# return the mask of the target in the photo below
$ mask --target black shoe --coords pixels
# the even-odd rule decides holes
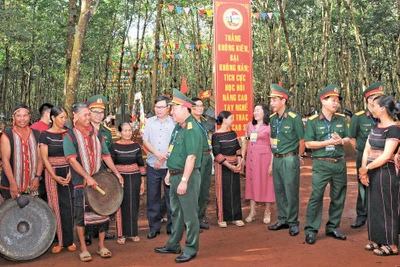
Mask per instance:
[[[199,233],[202,233],[203,231],[203,229],[199,229]]]
[[[299,230],[297,225],[291,225],[289,229],[289,232],[290,236],[297,236],[299,234]]]
[[[168,249],[165,247],[156,247],[155,250],[156,253],[167,254],[180,254],[181,252],[181,250],[172,250]]]
[[[288,229],[289,227],[289,225],[287,224],[285,224],[278,222],[277,223],[271,226],[268,226],[268,229],[270,230],[277,231],[275,230]]]
[[[306,243],[311,244],[315,244],[316,240],[315,239],[315,235],[313,234],[308,234],[305,239]]]
[[[200,223],[200,229],[202,229],[209,230],[209,225],[203,221],[201,222]]]
[[[358,228],[364,225],[365,225],[365,221],[356,221],[351,224],[351,228]]]
[[[116,237],[112,234],[108,233],[105,234],[105,239],[113,239]]]
[[[172,233],[172,231],[168,231],[167,229],[166,233],[167,235],[171,235]]]
[[[346,236],[337,231],[332,231],[334,232],[326,233],[326,236],[330,236],[336,239],[342,240],[346,240]]]
[[[158,232],[151,232],[147,235],[147,239],[152,239],[156,237],[156,236],[160,234],[160,231],[156,231]]]
[[[90,246],[92,243],[92,239],[90,235],[85,235],[85,242],[86,246]]]
[[[196,257],[196,254],[192,256],[193,255],[186,254],[188,253],[183,252],[182,254],[175,259],[175,262],[180,263],[187,262]]]

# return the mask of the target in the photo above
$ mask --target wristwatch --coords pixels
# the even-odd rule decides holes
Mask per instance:
[[[187,183],[188,179],[186,177],[182,177],[181,180],[183,182]]]
[[[41,175],[35,175],[35,177],[33,178],[38,178],[40,182],[43,178]]]

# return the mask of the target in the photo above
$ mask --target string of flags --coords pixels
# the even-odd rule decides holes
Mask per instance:
[[[210,18],[211,17],[213,16],[213,11],[214,10],[210,9],[191,7],[184,7],[176,5],[174,5],[162,4],[162,8],[168,9],[172,14],[174,11],[178,14],[184,14],[189,15],[189,13],[195,14],[199,14],[202,17],[206,16]],[[261,19],[266,20],[268,17],[270,21],[274,17],[278,19],[280,17],[280,13],[278,12],[252,12],[252,16],[257,19],[263,18]]]

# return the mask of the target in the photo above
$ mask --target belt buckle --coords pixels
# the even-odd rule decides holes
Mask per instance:
[[[332,161],[336,163],[337,161],[338,163],[338,158],[337,160],[336,158]]]

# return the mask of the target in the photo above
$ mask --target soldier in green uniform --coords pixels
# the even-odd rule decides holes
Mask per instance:
[[[107,100],[105,96],[101,95],[95,95],[90,97],[87,101],[87,105],[90,110],[91,125],[98,130],[99,140],[103,140],[109,150],[112,144],[112,138],[111,131],[106,127],[102,124],[105,114],[105,107]],[[91,228],[94,227],[88,226],[85,230],[85,241],[87,245],[91,245],[91,236],[96,237],[97,231]],[[106,233],[106,239],[111,239],[114,237],[112,234]],[[103,163],[100,170],[106,169]]]
[[[381,82],[376,82],[367,88],[363,93],[363,97],[365,97],[367,104],[367,109],[358,112],[353,115],[350,124],[350,140],[353,147],[357,152],[357,158],[356,162],[357,176],[358,177],[358,171],[361,166],[362,159],[363,153],[368,136],[372,127],[376,125],[377,121],[372,115],[370,109],[372,108],[372,104],[374,96],[378,95],[383,94],[383,90],[384,84]],[[367,211],[366,188],[360,181],[358,178],[358,193],[356,208],[357,218],[351,225],[352,228],[358,228],[364,225],[366,221],[367,217]]]
[[[347,175],[346,162],[344,158],[344,145],[350,143],[350,133],[346,123],[345,116],[336,112],[340,105],[340,87],[334,84],[325,87],[317,96],[322,105],[321,113],[311,116],[306,123],[305,140],[305,144],[307,148],[312,149],[313,164],[312,173],[312,192],[307,206],[305,232],[306,236],[305,241],[309,244],[313,244],[316,242],[315,237],[321,224],[322,216],[324,191],[328,183],[330,184],[330,196],[329,219],[325,227],[325,231],[326,235],[341,240],[346,240],[346,237],[338,231],[345,202],[347,183]]]
[[[110,149],[112,142],[112,135],[110,129],[107,127],[102,123],[104,119],[105,113],[105,106],[107,102],[107,101],[106,97],[102,95],[94,95],[87,100],[87,104],[91,112],[91,123],[98,131],[98,132],[104,136],[104,141],[106,144],[108,149]]]
[[[173,89],[174,95],[172,102],[172,115],[174,120],[177,124],[172,133],[167,155],[168,159],[167,164],[169,170],[165,179],[166,185],[170,184],[170,204],[172,224],[172,233],[167,243],[164,247],[158,247],[154,249],[158,253],[168,253],[179,254],[181,251],[180,241],[186,228],[186,240],[184,250],[181,255],[174,260],[179,263],[188,262],[196,256],[199,246],[199,236],[198,203],[201,179],[200,171],[202,156],[202,145],[204,134],[194,118],[190,113],[190,110],[195,103],[177,90]]]
[[[200,98],[195,97],[191,99],[195,104],[192,109],[192,115],[197,121],[204,135],[202,147],[202,151],[203,153],[200,170],[201,176],[201,182],[199,196],[199,214],[198,212],[200,227],[200,233],[204,229],[208,230],[209,226],[205,218],[205,213],[208,202],[210,185],[211,183],[211,176],[213,160],[211,155],[212,151],[211,141],[206,125],[207,122],[203,116],[204,108],[204,104]]]
[[[272,172],[274,183],[274,187],[278,212],[278,223],[268,227],[269,230],[277,230],[289,228],[289,235],[296,236],[299,232],[299,223],[298,219],[299,207],[300,164],[300,157],[304,152],[304,127],[300,116],[287,108],[287,102],[290,96],[289,92],[276,84],[271,84],[270,106],[275,113],[270,116],[271,136],[272,141],[271,143],[273,155]]]

